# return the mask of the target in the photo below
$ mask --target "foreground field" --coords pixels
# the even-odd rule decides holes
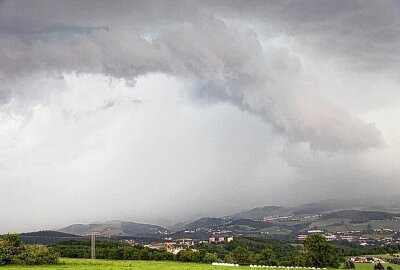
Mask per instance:
[[[43,269],[50,270],[60,269],[64,269],[95,270],[120,270],[124,269],[141,270],[156,270],[160,269],[167,270],[196,270],[231,269],[250,269],[250,266],[234,267],[229,267],[213,266],[210,264],[188,263],[174,262],[141,261],[119,261],[97,260],[93,261],[89,259],[61,259],[59,265],[37,266],[9,266],[1,267],[1,269],[10,269],[17,270],[34,269],[39,270]]]
[[[209,264],[190,263],[172,262],[141,261],[120,261],[98,260],[93,261],[88,259],[61,259],[59,265],[35,266],[8,266],[0,267],[2,269],[24,270],[28,269],[45,270],[71,269],[86,270],[121,270],[125,269],[140,270],[156,270],[160,269],[165,270],[215,270],[219,269],[221,270],[232,269],[230,270],[239,269],[251,269],[249,266],[233,267],[213,266]],[[373,264],[356,264],[356,270],[373,270]],[[392,265],[394,270],[400,270],[400,265]],[[289,268],[283,267],[274,269],[278,270],[286,270]],[[385,264],[386,266],[390,264]]]

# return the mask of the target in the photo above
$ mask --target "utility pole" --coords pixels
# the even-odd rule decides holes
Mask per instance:
[[[95,240],[97,233],[95,232],[91,232],[91,259],[95,259],[96,257],[95,244]]]

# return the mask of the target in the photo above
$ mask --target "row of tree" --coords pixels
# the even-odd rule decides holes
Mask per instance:
[[[37,265],[48,264],[56,264],[58,260],[58,254],[51,249],[43,245],[25,245],[22,241],[19,235],[15,234],[6,234],[0,241],[0,265],[15,264]]]
[[[258,238],[240,237],[229,243],[221,245],[216,245],[204,243],[182,250],[175,255],[169,252],[165,249],[152,249],[139,245],[132,246],[120,242],[108,241],[98,241],[96,247],[96,257],[102,259],[127,260],[173,260],[185,262],[202,262],[206,263],[217,262],[237,263],[243,265],[250,264],[284,266],[296,266],[331,267],[338,267],[341,261],[341,258],[336,248],[327,242],[325,238],[321,235],[316,234],[308,237],[304,243],[304,247],[291,245],[280,241]],[[53,249],[63,257],[80,258],[90,258],[90,241],[67,241],[53,246]]]

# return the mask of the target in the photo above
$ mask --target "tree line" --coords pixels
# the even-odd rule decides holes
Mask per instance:
[[[295,245],[275,240],[268,240],[260,238],[244,237],[239,237],[231,242],[219,245],[204,243],[198,244],[180,251],[175,255],[163,248],[159,249],[153,249],[140,245],[130,245],[121,242],[100,240],[96,242],[96,258],[102,259],[121,260],[158,260],[167,261],[200,262],[207,263],[216,262],[237,263],[242,265],[253,264],[276,266],[302,266],[325,267],[338,267],[341,261],[341,258],[337,249],[332,245],[321,235],[311,235],[306,240],[303,246]],[[73,240],[60,243],[52,246],[53,250],[59,253],[61,257],[80,258],[90,258],[90,241],[79,241]]]

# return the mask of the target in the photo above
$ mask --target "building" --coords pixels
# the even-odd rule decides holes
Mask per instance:
[[[325,234],[324,237],[325,237],[327,241],[333,241],[337,240],[337,239],[336,235],[332,234]]]
[[[210,238],[209,239],[209,243],[217,244],[224,243],[225,240],[224,237],[212,237]]]
[[[194,245],[194,243],[193,239],[189,238],[182,238],[180,239],[176,239],[175,241],[177,246],[178,245],[186,246],[190,246]]]
[[[308,234],[320,233],[324,233],[323,232],[322,230],[308,230]]]
[[[226,240],[227,243],[232,242],[234,240],[233,236],[231,237],[227,237]]]
[[[383,260],[375,257],[354,257],[356,258],[351,258],[352,261],[356,263],[377,263],[381,262],[382,264]]]
[[[211,237],[210,239],[209,237],[208,243],[215,244],[221,244],[226,242],[227,243],[231,242],[232,240],[233,242],[233,237]]]
[[[304,241],[307,237],[307,235],[301,234],[303,235],[299,235],[297,236],[297,240],[302,241]]]

